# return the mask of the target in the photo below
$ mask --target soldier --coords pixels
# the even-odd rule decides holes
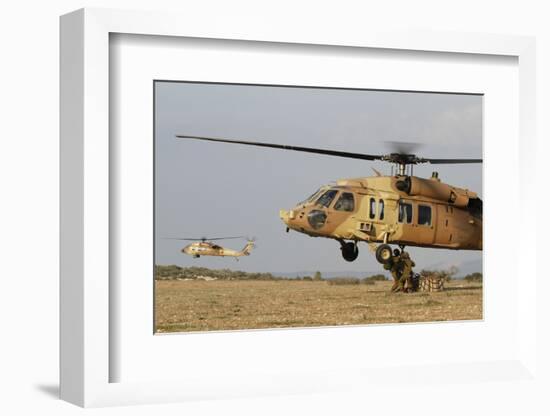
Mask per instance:
[[[400,279],[399,279],[397,291],[412,291],[414,290],[412,278],[413,274],[412,270],[415,264],[410,257],[408,253],[403,250],[400,256],[400,269],[402,270]],[[405,285],[408,287],[405,289]]]
[[[400,276],[399,274],[401,253],[398,249],[394,249],[392,258],[388,263],[384,265],[385,270],[390,270],[395,284],[392,285],[391,291],[395,291],[397,288],[399,282]]]

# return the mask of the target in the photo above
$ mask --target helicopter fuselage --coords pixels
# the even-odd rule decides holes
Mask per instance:
[[[292,209],[280,211],[280,217],[288,228],[314,237],[324,237],[338,240],[342,243],[346,240],[360,242],[394,244],[405,246],[470,250],[482,250],[482,202],[475,192],[443,184],[435,174],[429,179],[412,176],[378,176],[338,180],[335,185],[328,185],[321,188],[309,198]]]
[[[201,242],[195,242],[188,245],[184,247],[181,251],[185,254],[187,254],[197,258],[201,256],[209,256],[232,257],[240,257],[249,255],[254,245],[250,240],[244,248],[240,251],[223,247],[217,244],[212,243],[207,241]]]

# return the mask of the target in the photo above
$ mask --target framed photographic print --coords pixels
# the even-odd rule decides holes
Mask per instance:
[[[154,84],[155,132],[155,330],[160,333],[186,331],[277,328],[482,319],[482,95],[289,86],[210,83],[155,80]],[[266,137],[269,142],[278,139],[285,144],[231,140],[226,137]],[[417,146],[421,152],[446,156],[442,159],[426,159],[413,153]],[[403,137],[421,137],[418,141],[393,141]],[[414,294],[410,296],[388,296],[388,293]],[[245,150],[227,144],[253,147]],[[289,206],[279,211],[277,203]]]
[[[396,378],[419,389],[431,383],[531,380],[535,365],[535,266],[518,282],[518,264],[531,255],[527,242],[535,240],[525,209],[532,195],[525,171],[534,136],[529,118],[534,107],[534,58],[533,39],[509,36],[366,32],[359,36],[296,32],[254,27],[235,35],[228,26],[181,25],[177,16],[103,10],[81,10],[61,18],[62,177],[61,394],[63,399],[85,406],[359,390],[384,391]],[[509,228],[501,226],[512,211],[525,231],[514,245],[508,244]]]

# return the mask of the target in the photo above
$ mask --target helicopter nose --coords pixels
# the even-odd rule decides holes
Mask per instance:
[[[279,211],[279,215],[282,221],[286,224],[288,224],[289,214],[288,216],[288,211],[282,209]]]
[[[304,226],[303,221],[300,215],[300,218],[296,217],[298,216],[297,211],[293,209],[291,210],[280,210],[279,214],[281,219],[287,226],[287,228],[298,230]]]
[[[281,219],[285,224],[289,225],[290,222],[295,218],[295,214],[293,210],[288,210],[281,209],[279,213]]]

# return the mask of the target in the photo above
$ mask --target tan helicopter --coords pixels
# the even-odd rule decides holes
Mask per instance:
[[[236,258],[249,255],[254,247],[254,242],[252,239],[248,239],[247,243],[243,249],[239,251],[223,247],[211,241],[220,240],[235,239],[246,238],[241,236],[235,237],[226,237],[208,238],[204,237],[199,239],[195,238],[172,238],[176,240],[195,241],[181,249],[182,253],[190,255],[194,258],[198,258],[202,256],[209,256],[232,257]]]
[[[304,201],[289,210],[280,210],[280,217],[287,226],[287,232],[291,229],[315,237],[326,237],[339,241],[343,258],[348,261],[354,261],[358,256],[358,242],[366,241],[380,263],[386,264],[392,259],[391,243],[401,247],[410,246],[464,250],[482,250],[482,201],[475,192],[443,183],[435,171],[429,179],[413,176],[413,166],[420,163],[444,164],[481,163],[483,159],[433,159],[421,158],[413,154],[400,152],[383,155],[372,155],[258,142],[221,139],[196,136],[178,135],[175,137],[216,142],[247,145],[296,151],[363,160],[380,160],[396,164],[396,173],[385,177],[375,170],[376,176],[337,180],[334,185],[325,185]]]

